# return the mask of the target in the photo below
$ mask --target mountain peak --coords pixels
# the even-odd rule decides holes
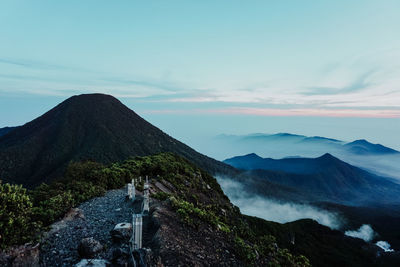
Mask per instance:
[[[260,156],[255,153],[251,153],[246,155],[242,156],[244,157],[253,158],[262,158]]]
[[[64,107],[68,106],[69,107],[81,108],[83,107],[87,112],[87,110],[91,110],[98,109],[105,106],[107,107],[111,107],[111,106],[115,107],[120,106],[120,108],[128,108],[122,104],[119,100],[114,97],[110,95],[98,93],[94,93],[92,94],[85,94],[77,95],[73,96],[62,102],[59,106],[60,107]]]
[[[324,154],[318,158],[322,159],[336,159],[336,157],[335,157],[329,153],[326,153]]]
[[[373,144],[364,139],[359,139],[357,140],[356,140],[352,142],[348,143],[349,144],[359,144],[368,145]]]
[[[93,93],[89,94],[84,94],[76,95],[72,96],[66,100],[64,101],[66,102],[71,101],[102,101],[106,100],[111,101],[117,101],[119,102],[114,96],[106,94],[98,93]]]
[[[201,154],[175,139],[169,136],[145,120],[112,96],[103,94],[84,94],[82,95],[72,96],[38,118],[0,137],[0,177],[8,182],[22,183],[26,186],[31,186],[44,182],[48,182],[61,175],[66,166],[72,161],[91,160],[105,164],[124,160],[130,157],[150,155],[165,152],[172,152],[194,162],[200,167],[213,173],[231,169],[226,165],[216,161]]]
[[[342,163],[346,163],[341,160],[337,158],[331,154],[330,153],[326,153],[321,156],[317,158],[315,158],[315,161],[325,165],[325,166],[329,166],[336,165]]]
[[[375,144],[371,143],[364,139],[361,139],[348,143],[345,145],[352,153],[359,154],[372,154],[370,153],[379,154],[395,154],[399,153],[399,151],[386,147],[380,144]]]

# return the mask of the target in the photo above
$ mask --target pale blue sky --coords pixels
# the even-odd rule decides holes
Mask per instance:
[[[400,149],[397,137],[400,133],[400,0],[278,1],[117,1],[0,1],[0,126],[18,125],[30,120],[64,99],[75,94],[94,92],[108,93],[116,96],[141,115],[167,132],[195,146],[202,136],[221,133],[278,132],[288,131],[308,135],[323,135],[347,140],[365,138]]]

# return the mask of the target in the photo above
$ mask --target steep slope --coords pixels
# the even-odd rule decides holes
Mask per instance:
[[[333,231],[311,220],[302,220],[284,224],[275,223],[252,217],[242,215],[237,207],[233,206],[215,179],[207,173],[186,160],[170,153],[164,153],[152,156],[140,157],[109,165],[102,170],[95,170],[90,162],[69,166],[67,173],[75,175],[69,177],[70,182],[63,186],[59,183],[54,183],[46,193],[57,198],[59,190],[73,184],[77,180],[102,186],[106,186],[110,180],[114,182],[108,189],[120,186],[133,178],[149,176],[150,186],[150,207],[149,216],[144,219],[143,246],[152,250],[145,258],[151,261],[148,266],[293,266],[303,267],[309,266],[308,261],[301,254],[310,259],[312,266],[374,266],[375,262],[381,260],[376,254],[381,250],[374,245],[360,240],[344,236],[340,231]],[[84,236],[87,228],[85,224],[90,220],[95,225],[106,216],[100,227],[101,231],[96,232],[96,227],[89,226],[92,235],[110,245],[106,227],[112,228],[115,222],[110,220],[108,213],[116,213],[115,203],[119,202],[123,210],[126,205],[121,194],[118,199],[97,199],[90,203],[91,208],[85,211],[96,215],[96,220],[91,219],[90,213],[85,220],[78,219],[79,227],[74,222],[69,226],[70,232],[62,231],[54,234],[53,242],[46,242],[43,247],[51,255],[55,247],[62,247],[59,243],[74,239],[76,243],[80,242],[78,236]],[[53,257],[49,259],[56,265],[70,258],[71,251],[64,248]],[[142,192],[143,182],[137,182],[137,189]],[[76,252],[72,252],[73,259],[77,259]],[[85,210],[89,202],[80,207]],[[108,210],[106,215],[102,214],[102,210]],[[81,172],[73,171],[77,166]],[[113,203],[111,207],[103,202]],[[73,231],[73,238],[67,235]],[[101,172],[105,177],[98,176]],[[109,256],[113,253],[103,253]],[[77,247],[73,243],[70,247]],[[112,248],[108,244],[107,249]]]
[[[0,137],[6,134],[16,128],[18,127],[3,127],[5,128],[0,128]]]
[[[143,119],[112,96],[100,94],[90,94],[71,97],[40,117],[14,130],[8,134],[0,137],[0,176],[3,180],[31,186],[53,179],[61,175],[62,171],[69,162],[88,159],[103,163],[120,161],[132,156],[140,156],[164,152],[173,152],[190,160],[211,173],[232,171],[232,169],[224,164],[200,154],[184,144],[169,136]]]
[[[249,170],[245,173],[258,178],[252,181],[252,187],[258,187],[265,181],[282,185],[308,194],[314,200],[316,198],[322,201],[332,201],[336,203],[355,204],[370,203],[374,202],[378,203],[400,203],[399,192],[400,194],[400,186],[386,178],[380,177],[346,163],[336,158],[329,154],[326,154],[318,158],[291,158],[278,160],[270,159],[264,159],[254,154],[250,154],[245,156],[228,159],[224,162],[229,164],[237,168]]]

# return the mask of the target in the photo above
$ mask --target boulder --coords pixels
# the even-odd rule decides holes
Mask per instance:
[[[98,253],[102,251],[103,247],[100,243],[100,242],[96,240],[92,237],[88,237],[90,238],[86,238],[82,239],[78,247],[78,251],[79,255],[83,258],[91,258],[95,257]]]
[[[127,242],[131,238],[132,232],[132,224],[130,223],[118,223],[110,233],[113,240],[113,241],[118,242]]]

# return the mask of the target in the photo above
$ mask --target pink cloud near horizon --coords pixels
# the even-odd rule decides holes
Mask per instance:
[[[234,115],[247,115],[260,116],[283,117],[294,117],[298,116],[307,117],[344,117],[367,118],[400,118],[400,109],[386,109],[374,110],[370,109],[366,110],[352,109],[284,109],[262,108],[234,107],[229,108],[211,109],[174,110],[150,110],[144,111],[144,113],[151,114],[211,114]]]

